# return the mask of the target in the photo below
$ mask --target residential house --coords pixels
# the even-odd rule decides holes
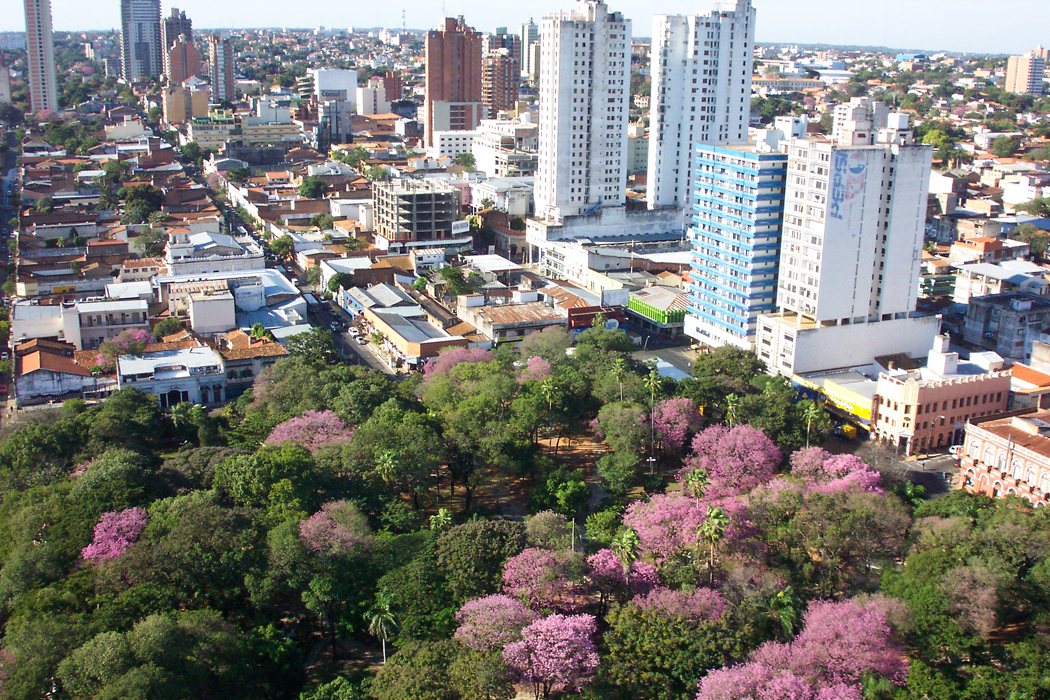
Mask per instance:
[[[222,404],[226,399],[226,378],[223,357],[213,348],[202,345],[198,347],[160,350],[136,356],[126,355],[117,358],[117,375],[119,388],[135,387],[143,391],[158,396],[162,408],[171,408],[180,403],[187,402],[208,406]]]

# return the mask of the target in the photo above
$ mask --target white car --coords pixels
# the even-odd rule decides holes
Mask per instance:
[[[961,450],[962,446],[958,445],[954,445],[949,448],[949,455],[958,460]]]

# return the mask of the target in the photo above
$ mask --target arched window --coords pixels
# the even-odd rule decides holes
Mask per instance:
[[[1000,453],[996,461],[996,467],[1001,473],[1005,472],[1006,466],[1006,457],[1004,453]]]
[[[974,459],[978,458],[980,451],[980,444],[976,439],[970,443],[969,450],[969,456]]]
[[[990,466],[995,463],[994,454],[994,448],[989,444],[985,449],[983,455],[983,460],[984,464]]]
[[[1011,476],[1016,479],[1021,479],[1023,472],[1023,465],[1020,460],[1015,458],[1011,464]]]
[[[1030,466],[1026,474],[1025,481],[1029,486],[1033,486],[1036,482],[1037,477],[1035,469]]]
[[[1039,485],[1039,489],[1043,492],[1044,496],[1050,492],[1050,473],[1044,472],[1040,478]]]

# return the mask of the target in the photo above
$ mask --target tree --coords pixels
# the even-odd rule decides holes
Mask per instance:
[[[354,431],[346,425],[333,411],[307,411],[300,415],[276,426],[267,439],[267,443],[277,445],[287,441],[293,441],[312,452],[324,446],[346,442],[352,437]]]
[[[730,345],[724,345],[705,353],[701,353],[693,364],[692,373],[695,378],[710,377],[727,377],[747,381],[758,375],[765,373],[766,369],[764,364],[753,351],[746,351]]]
[[[474,155],[470,152],[464,152],[457,155],[454,160],[455,164],[463,167],[468,170],[474,170],[476,166],[476,161]]]
[[[1012,157],[1017,154],[1019,147],[1019,143],[1011,137],[1004,136],[995,138],[992,143],[992,152],[996,157],[1005,158]]]
[[[681,453],[687,437],[698,429],[702,420],[702,416],[693,402],[685,397],[672,397],[656,403],[652,412],[655,434],[659,445],[666,454],[677,455]]]
[[[180,319],[174,318],[167,318],[156,325],[153,329],[153,335],[157,338],[164,338],[178,333],[185,329]]]
[[[522,641],[509,644],[503,651],[504,659],[519,682],[526,683],[532,688],[536,698],[549,698],[552,692],[578,692],[591,680],[598,666],[599,658],[592,638],[596,630],[595,619],[589,615],[564,616],[557,614],[531,624],[522,631]]]
[[[507,645],[521,640],[523,629],[537,620],[539,616],[515,599],[505,595],[492,595],[468,601],[457,613],[456,618],[460,624],[455,633],[455,638],[467,647],[476,651],[488,653],[500,652]]]
[[[1033,256],[1039,259],[1045,258],[1048,247],[1050,244],[1050,233],[1032,224],[1027,223],[1019,225],[1013,234],[1013,238],[1029,244],[1030,250]]]
[[[327,185],[321,178],[313,176],[308,176],[303,178],[298,190],[299,196],[306,199],[319,199],[323,197],[327,191]]]
[[[437,546],[438,562],[447,579],[449,589],[455,600],[461,603],[467,600],[495,593],[499,590],[504,563],[525,548],[525,529],[524,524],[500,521],[488,522],[480,521],[466,523],[451,529],[439,536]]]
[[[314,287],[318,287],[320,284],[322,276],[321,268],[318,266],[312,266],[307,273],[307,280],[308,284]]]
[[[53,199],[47,195],[37,200],[34,205],[34,210],[39,213],[51,213],[54,209]]]
[[[780,451],[762,432],[748,425],[739,425],[731,429],[723,426],[711,426],[698,433],[692,443],[692,451],[679,475],[680,480],[684,480],[690,471],[698,469],[706,473],[710,481],[707,494],[715,498],[748,491],[770,480],[783,457]]]
[[[299,524],[300,537],[308,549],[315,552],[333,555],[345,555],[354,547],[370,542],[370,536],[367,518],[361,514],[356,506],[348,501],[325,502],[321,510]]]
[[[707,506],[706,517],[698,530],[698,536],[709,545],[709,557],[708,566],[710,574],[708,582],[713,584],[714,578],[715,550],[716,546],[723,538],[729,523],[728,518],[723,508]]]
[[[328,283],[328,290],[334,294],[338,292],[342,289],[348,289],[354,286],[353,277],[352,275],[345,273],[337,273],[332,276]]]
[[[149,332],[141,329],[123,331],[115,337],[104,340],[99,348],[99,356],[113,362],[118,357],[124,355],[139,355],[153,339]]]
[[[1038,197],[1029,202],[1015,205],[1015,211],[1026,213],[1040,217],[1050,217],[1050,198]]]
[[[134,239],[134,246],[141,251],[145,257],[159,257],[163,255],[166,249],[168,242],[168,237],[166,232],[162,229],[155,229],[151,228]]]
[[[94,529],[94,541],[82,550],[83,559],[90,561],[98,561],[117,558],[135,543],[146,526],[148,515],[145,509],[136,507],[117,512],[106,512]]]
[[[374,604],[365,615],[369,634],[380,639],[382,643],[384,665],[387,661],[386,650],[386,643],[390,636],[397,628],[397,621],[391,609],[391,601],[389,593],[381,590],[376,595],[376,599]]]
[[[310,221],[311,226],[313,226],[323,231],[329,231],[333,229],[335,220],[333,216],[329,213],[322,213],[313,217]]]
[[[290,259],[295,252],[295,244],[290,236],[284,235],[268,241],[268,245],[271,253],[279,259],[284,260]]]
[[[584,572],[582,557],[574,552],[567,550],[551,550],[535,548],[527,548],[507,561],[504,567],[503,580],[505,592],[522,600],[534,609],[552,609],[571,610],[576,607],[576,596],[581,588],[581,580]]]
[[[199,168],[203,162],[204,154],[201,148],[195,141],[191,141],[180,147],[179,150],[183,158],[191,162]]]
[[[309,330],[284,339],[281,344],[294,356],[301,357],[311,363],[330,364],[338,361],[339,356],[335,349],[334,341],[330,332],[324,329],[314,327]]]

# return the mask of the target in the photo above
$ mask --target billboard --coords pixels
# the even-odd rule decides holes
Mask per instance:
[[[452,222],[452,228],[451,232],[453,236],[465,234],[470,232],[470,224],[469,220],[463,220],[459,221]]]

